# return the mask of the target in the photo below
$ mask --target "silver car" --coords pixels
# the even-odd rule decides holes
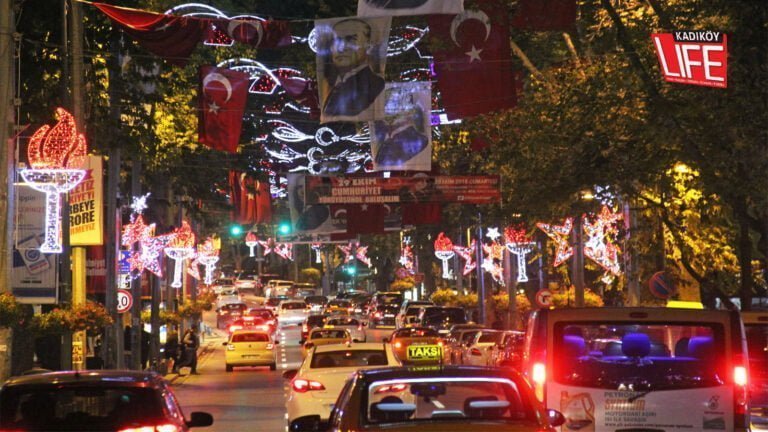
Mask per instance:
[[[353,342],[367,342],[367,337],[365,329],[365,324],[359,320],[355,318],[340,316],[327,319],[325,323],[324,328],[344,329],[349,331],[349,332],[352,337]]]

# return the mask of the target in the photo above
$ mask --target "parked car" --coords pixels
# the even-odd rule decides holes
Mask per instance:
[[[126,430],[143,431],[187,431],[191,428],[210,426],[214,418],[206,412],[192,412],[188,421],[184,416],[171,387],[160,375],[152,372],[142,372],[107,370],[70,371],[35,374],[10,379],[0,389],[0,431],[122,431]]]

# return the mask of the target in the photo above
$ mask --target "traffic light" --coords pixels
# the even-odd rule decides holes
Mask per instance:
[[[356,267],[350,265],[345,268],[345,271],[348,275],[353,276],[356,274]]]
[[[279,223],[278,228],[278,234],[281,235],[287,235],[291,233],[292,229],[290,222],[286,222],[284,221]]]
[[[229,229],[230,235],[233,237],[238,237],[243,233],[243,229],[240,225],[234,224],[236,225],[231,225]]]

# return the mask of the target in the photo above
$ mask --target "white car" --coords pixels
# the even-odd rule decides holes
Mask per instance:
[[[272,297],[287,296],[292,295],[291,291],[294,285],[293,281],[273,279],[268,282],[265,288],[265,297]]]
[[[234,281],[234,286],[241,290],[248,291],[255,291],[257,286],[258,279],[258,275],[245,274],[241,274],[238,279]]]
[[[394,354],[389,344],[377,343],[361,343],[359,344],[338,344],[317,346],[310,350],[299,369],[286,371],[283,375],[286,379],[291,379],[289,394],[286,404],[288,415],[288,423],[300,417],[311,415],[318,415],[324,420],[328,419],[333,405],[336,401],[348,377],[355,372],[359,370],[401,365]]]
[[[477,333],[471,341],[463,350],[462,355],[462,364],[478,366],[488,366],[490,362],[493,351],[504,335],[502,331],[483,329]]]
[[[212,291],[217,295],[221,294],[224,290],[230,290],[236,288],[235,284],[235,280],[231,278],[223,278],[216,280],[212,286]]]
[[[306,318],[308,314],[308,308],[306,303],[302,300],[287,300],[280,303],[277,308],[277,319],[280,326],[295,324],[301,324]]]
[[[352,338],[353,342],[367,342],[367,337],[363,322],[351,317],[341,316],[337,316],[335,317],[329,317],[324,324],[324,328],[329,329],[343,329],[348,330]]]
[[[225,305],[236,303],[244,303],[239,295],[220,295],[216,301],[216,310],[221,309]]]

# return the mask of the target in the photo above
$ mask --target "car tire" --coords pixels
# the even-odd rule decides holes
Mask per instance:
[[[233,366],[231,365],[226,365],[226,372],[233,372]]]
[[[270,363],[269,369],[270,367],[270,371],[275,371],[276,369],[276,363],[272,363],[271,365]]]

